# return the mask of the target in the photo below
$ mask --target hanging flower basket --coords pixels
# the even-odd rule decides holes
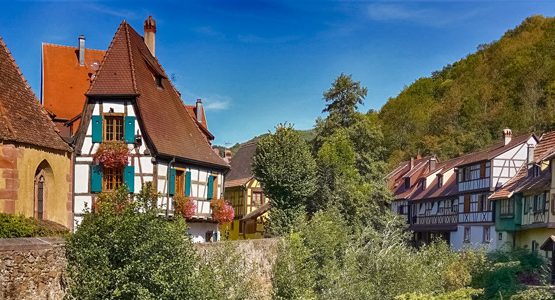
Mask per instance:
[[[193,217],[196,211],[196,206],[193,200],[188,197],[187,197],[180,195],[176,195],[173,197],[175,214],[176,214],[180,215],[186,219],[189,219]]]
[[[101,144],[93,156],[94,160],[101,164],[104,168],[120,168],[125,166],[128,164],[129,156],[129,152],[128,148],[126,144],[120,141],[109,141]]]
[[[234,218],[234,210],[232,206],[223,199],[212,200],[210,206],[212,210],[212,218],[220,224],[224,224],[232,222]]]

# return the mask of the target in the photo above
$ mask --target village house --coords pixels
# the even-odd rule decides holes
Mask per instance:
[[[0,37],[0,187],[0,213],[18,214],[42,220],[49,220],[63,225],[69,228],[73,226],[71,167],[71,148],[62,140],[47,113],[40,105],[38,100],[23,76],[14,59]]]
[[[485,247],[490,250],[496,249],[495,212],[495,204],[489,201],[489,196],[516,175],[521,166],[527,161],[528,148],[536,145],[537,139],[534,135],[530,134],[513,138],[510,130],[506,128],[503,132],[503,140],[482,151],[472,153],[441,163],[436,162],[434,157],[430,158],[411,160],[412,163],[403,163],[385,178],[391,183],[396,182],[392,187],[394,195],[392,210],[404,216],[410,227],[415,233],[414,238],[416,242],[428,242],[434,238],[438,237],[448,241],[453,249],[458,250],[467,247]]]
[[[193,216],[188,220],[189,229],[195,243],[220,239],[218,226],[211,216],[210,201],[223,197],[224,175],[229,169],[229,165],[211,149],[211,141],[214,137],[208,130],[201,100],[193,106],[185,105],[155,56],[155,45],[156,23],[150,16],[144,23],[144,37],[138,34],[127,22],[123,21],[116,32],[110,45],[98,67],[93,57],[91,66],[86,60],[88,49],[81,44],[76,50],[68,52],[67,60],[73,59],[73,66],[79,62],[75,59],[81,56],[81,50],[85,51],[85,67],[79,71],[82,76],[87,71],[86,78],[76,77],[80,82],[88,80],[91,84],[83,91],[85,98],[54,97],[47,93],[51,85],[65,84],[55,76],[46,77],[51,72],[44,72],[43,85],[44,92],[43,101],[55,116],[65,120],[71,116],[73,112],[65,114],[60,108],[67,102],[81,102],[83,114],[72,119],[81,122],[72,138],[75,149],[74,186],[73,200],[76,226],[80,221],[84,211],[92,208],[98,193],[113,190],[125,183],[131,193],[138,193],[143,185],[150,182],[161,195],[159,203],[160,213],[171,217],[174,213],[174,196],[179,195],[192,199],[196,208]],[[127,164],[114,167],[92,158],[101,148],[120,147],[123,143],[129,152]],[[47,71],[50,57],[43,55],[43,68]],[[87,85],[74,85],[80,88]]]
[[[252,170],[252,163],[256,148],[256,142],[249,142],[240,146],[236,154],[230,160],[231,170],[226,177],[225,190],[225,199],[231,203],[235,212],[235,220],[226,228],[229,233],[229,240],[243,239],[264,238],[264,226],[270,205],[269,199],[264,194],[260,184],[254,177]]]
[[[505,249],[525,248],[534,251],[538,251],[542,243],[551,236],[555,234],[555,204],[551,200],[551,196],[555,190],[553,179],[553,161],[555,157],[555,132],[547,132],[541,136],[540,140],[535,147],[530,146],[528,150],[528,160],[519,170],[516,176],[509,180],[489,198],[496,203],[496,213],[495,224],[498,235],[498,248]],[[544,255],[549,256],[550,252],[546,251]]]

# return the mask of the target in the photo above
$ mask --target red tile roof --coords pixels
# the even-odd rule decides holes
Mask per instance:
[[[25,79],[3,40],[0,37],[0,140],[6,141],[17,142],[49,148],[54,149],[67,151],[71,150],[58,134],[46,111],[39,103],[35,95]]]
[[[228,164],[212,150],[210,143],[196,121],[189,114],[176,90],[155,57],[151,54],[142,38],[125,20],[119,27],[109,47],[98,72],[87,94],[88,98],[119,96],[131,96],[136,97],[136,104],[140,118],[144,127],[144,131],[159,155],[180,158],[194,163],[205,164],[225,169],[230,168]],[[157,86],[156,79],[157,75],[162,78],[162,87]]]
[[[85,61],[84,66],[79,66],[78,47],[73,47],[43,43],[42,48],[42,102],[44,107],[58,119],[70,120],[82,113],[86,99],[85,92],[89,89],[92,78],[104,56],[105,51],[101,50],[85,49]],[[74,124],[74,128],[77,129],[79,124],[79,119]]]
[[[214,137],[210,131],[208,130],[206,116],[203,108],[202,111],[202,119],[200,123],[197,118],[196,113],[197,110],[195,105],[186,105],[184,104],[185,107],[190,116],[196,121],[199,126],[199,127],[207,137],[210,141],[214,139]]]
[[[484,150],[467,154],[468,155],[461,156],[465,158],[463,163],[458,165],[465,165],[474,163],[486,160],[490,160],[507,151],[525,142],[530,138],[534,136],[533,134],[525,134],[515,137],[513,137],[510,142],[506,145],[504,145],[504,141],[500,141]]]

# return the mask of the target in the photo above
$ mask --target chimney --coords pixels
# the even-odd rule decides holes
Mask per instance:
[[[529,146],[528,144],[527,160],[528,164],[535,163],[534,156],[535,145],[531,144]]]
[[[195,116],[197,120],[197,122],[202,123],[203,121],[204,112],[203,109],[202,101],[201,99],[197,99],[196,101]]]
[[[411,155],[410,161],[409,170],[412,170],[414,166],[414,161],[415,161],[413,157]]]
[[[430,158],[429,163],[429,167],[430,171],[434,171],[436,167],[437,161],[436,157],[434,156]]]
[[[80,66],[84,66],[85,64],[85,36],[83,35],[79,35],[78,40],[78,50],[79,64]]]
[[[155,57],[155,41],[156,27],[156,23],[152,16],[150,16],[145,20],[144,25],[144,41],[153,56]]]
[[[506,127],[503,131],[504,145],[508,145],[511,141],[512,137],[512,133],[511,129],[507,128]]]
[[[225,149],[224,153],[224,157],[227,162],[229,163],[232,157],[232,153],[230,149]]]

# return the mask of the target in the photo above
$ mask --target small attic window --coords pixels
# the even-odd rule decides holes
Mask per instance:
[[[159,75],[155,75],[154,78],[155,76],[155,81],[158,88],[164,88],[163,85],[163,77]]]
[[[532,176],[533,177],[538,177],[540,174],[540,167],[537,165],[533,165],[532,170],[531,168]]]
[[[404,188],[406,189],[410,188],[410,177],[405,177],[404,180]]]
[[[443,186],[443,176],[442,174],[438,174],[437,177],[438,188]]]

